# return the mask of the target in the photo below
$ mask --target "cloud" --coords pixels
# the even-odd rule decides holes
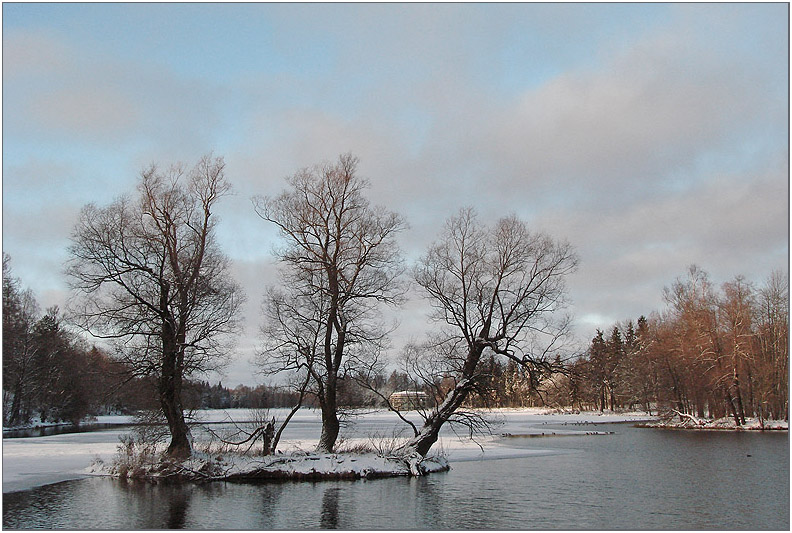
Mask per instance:
[[[215,133],[222,128],[218,116],[218,109],[223,103],[221,84],[184,78],[168,67],[140,60],[109,56],[100,50],[76,46],[70,38],[53,33],[44,37],[41,31],[15,30],[4,33],[4,58],[11,63],[3,73],[9,77],[4,84],[5,97],[14,104],[6,107],[4,128],[13,132],[16,143],[26,139],[55,143],[66,136],[71,143],[82,142],[107,149],[134,144],[145,147],[151,153],[165,153],[178,159],[184,154],[193,155],[196,146],[203,151],[212,146]]]
[[[29,117],[42,125],[47,125],[66,131],[78,131],[88,135],[89,131],[95,140],[107,134],[113,138],[120,132],[125,132],[141,126],[132,100],[125,95],[111,87],[100,87],[90,84],[87,88],[58,88],[30,102]]]
[[[737,275],[759,282],[776,269],[785,270],[787,262],[788,218],[788,188],[785,165],[780,162],[757,174],[718,174],[689,189],[664,194],[615,209],[585,209],[572,214],[566,213],[545,214],[542,218],[545,225],[566,236],[575,244],[581,256],[580,270],[571,278],[571,293],[579,316],[596,315],[607,317],[609,321],[633,318],[663,308],[662,289],[694,263],[709,271],[715,283],[722,283]]]
[[[773,16],[780,8],[733,5],[325,5],[276,5],[233,7],[204,13],[197,27],[188,7],[169,7],[169,16],[184,10],[184,23],[174,17],[144,24],[153,12],[128,7],[145,39],[121,46],[134,29],[119,29],[119,40],[105,49],[102,32],[78,36],[43,29],[22,29],[4,24],[4,180],[6,211],[6,244],[20,247],[31,272],[58,268],[47,254],[84,201],[104,202],[133,188],[138,171],[148,163],[192,162],[209,150],[226,157],[228,175],[237,193],[219,206],[218,240],[231,257],[249,296],[246,336],[255,335],[262,285],[275,281],[269,260],[278,235],[254,214],[249,196],[281,192],[287,174],[351,151],[360,157],[360,174],[371,181],[370,198],[404,215],[411,227],[398,237],[410,261],[421,255],[446,219],[464,205],[474,205],[485,222],[513,212],[555,237],[569,239],[582,255],[580,270],[569,282],[583,339],[597,321],[634,317],[662,306],[660,290],[695,261],[721,282],[738,273],[760,280],[774,268],[785,268],[788,249],[787,23]],[[426,324],[419,298],[404,310],[400,340]],[[232,26],[241,32],[221,42],[211,40]],[[184,53],[202,51],[185,63]]]
[[[606,201],[610,198],[596,191],[610,192],[618,188],[610,197],[620,200],[627,194],[632,196],[652,194],[665,185],[661,180],[682,172],[688,173],[687,179],[695,178],[695,166],[706,154],[733,151],[733,147],[770,125],[781,135],[784,127],[781,120],[772,120],[773,113],[783,111],[783,103],[771,99],[775,92],[765,86],[780,79],[756,83],[760,76],[748,63],[697,49],[688,50],[684,39],[673,33],[649,38],[606,62],[601,69],[568,72],[525,94],[517,104],[491,114],[493,118],[478,129],[482,133],[466,143],[464,138],[458,141],[472,154],[476,146],[503,169],[493,178],[500,187],[516,187],[529,181],[535,192],[546,193],[555,188],[567,187]]]
[[[6,82],[15,82],[23,78],[45,75],[55,72],[63,74],[70,70],[70,63],[66,58],[74,53],[64,42],[53,34],[42,29],[19,31],[4,31],[3,42],[3,77]]]

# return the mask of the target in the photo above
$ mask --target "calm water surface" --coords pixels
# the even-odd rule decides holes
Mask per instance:
[[[308,483],[237,484],[218,483],[201,486],[150,485],[98,478],[71,481],[22,492],[3,494],[3,526],[9,528],[128,529],[190,528],[194,529],[622,529],[789,529],[789,442],[787,433],[692,432],[633,428],[627,424],[591,425],[592,429],[615,432],[611,435],[506,439],[507,445],[547,451],[544,455],[515,459],[454,462],[449,472],[418,479],[395,478],[382,480]]]

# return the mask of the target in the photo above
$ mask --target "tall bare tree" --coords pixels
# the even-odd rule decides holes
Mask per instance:
[[[414,270],[415,281],[423,288],[434,309],[433,319],[441,325],[436,344],[452,366],[455,383],[406,447],[406,451],[416,459],[425,456],[436,441],[441,428],[453,415],[482,379],[482,356],[486,353],[494,353],[513,361],[525,369],[535,385],[544,374],[563,369],[557,356],[567,331],[568,319],[559,315],[565,304],[565,278],[576,269],[577,258],[569,243],[555,241],[546,235],[529,231],[525,224],[513,216],[501,219],[492,228],[481,224],[472,208],[465,208],[449,220],[439,240],[433,244]],[[418,462],[412,461],[413,469],[417,468]]]
[[[722,295],[718,303],[719,320],[722,330],[724,349],[728,362],[728,370],[730,374],[732,394],[740,421],[744,424],[746,409],[753,405],[752,373],[751,369],[753,365],[755,340],[753,320],[756,304],[754,287],[741,276],[737,276],[734,280],[722,285]],[[743,399],[743,389],[746,382],[748,386],[748,399]],[[745,406],[747,400],[751,405]]]
[[[772,273],[760,290],[756,320],[757,330],[757,345],[756,352],[759,359],[757,372],[760,383],[757,394],[758,409],[761,417],[788,419],[789,395],[788,389],[789,363],[789,283],[788,274],[777,271]]]
[[[393,237],[405,226],[400,216],[381,207],[371,206],[364,193],[369,184],[357,175],[358,158],[346,153],[335,163],[301,170],[288,179],[289,188],[277,197],[254,198],[257,215],[279,227],[284,245],[277,251],[282,267],[282,291],[270,292],[265,303],[268,317],[268,337],[264,352],[270,363],[310,375],[310,390],[318,399],[322,413],[322,428],[319,449],[332,451],[340,430],[337,397],[339,381],[349,361],[357,357],[365,357],[366,352],[383,341],[385,332],[380,317],[380,304],[396,304],[401,293],[398,277],[401,272],[400,252]]]
[[[706,407],[711,407],[716,401],[715,396],[722,398],[723,404],[739,426],[744,422],[739,384],[739,374],[735,374],[734,358],[729,357],[722,321],[723,315],[718,313],[718,296],[710,281],[707,272],[693,264],[689,269],[687,276],[678,278],[671,286],[664,289],[664,297],[670,308],[668,319],[675,329],[669,347],[672,351],[674,363],[680,370],[680,381],[675,384],[675,392],[678,396],[678,410],[685,412],[697,411],[702,417]]]
[[[32,390],[36,375],[35,360],[39,348],[35,341],[34,328],[39,315],[39,307],[31,290],[21,288],[19,280],[12,275],[10,267],[10,256],[3,254],[2,270],[3,326],[2,344],[3,374],[3,408],[4,422],[12,426],[28,421],[32,398]]]
[[[95,336],[115,340],[119,351],[138,375],[155,376],[158,382],[159,404],[172,435],[168,451],[173,458],[191,455],[190,433],[184,417],[182,390],[184,377],[217,368],[225,361],[221,343],[238,330],[236,315],[243,299],[239,287],[229,276],[227,259],[220,251],[214,238],[215,218],[212,208],[231,188],[225,178],[223,159],[205,156],[191,170],[179,165],[162,170],[153,165],[142,173],[137,198],[122,197],[104,208],[91,204],[84,207],[72,236],[71,257],[67,271],[78,294],[72,305],[72,311],[80,326]]]

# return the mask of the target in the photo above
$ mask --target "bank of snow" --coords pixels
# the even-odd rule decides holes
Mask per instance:
[[[641,427],[675,429],[710,430],[756,431],[788,430],[788,421],[770,420],[760,420],[757,418],[745,418],[745,424],[738,425],[733,418],[727,417],[716,419],[706,419],[700,418],[690,415],[682,415],[669,418],[651,421],[641,424]]]
[[[118,428],[99,431],[24,438],[3,439],[3,492],[22,490],[70,479],[85,477],[89,473],[92,462],[98,457],[108,465],[116,455],[120,437],[131,431],[126,425],[134,422],[130,416],[99,416],[95,422],[101,424],[118,424]],[[459,438],[445,427],[432,451],[441,454],[450,462],[485,460],[545,455],[555,453],[551,448],[542,449],[511,446],[515,439],[503,438],[504,434],[519,436],[585,435],[591,432],[591,423],[634,422],[651,419],[644,413],[610,413],[570,412],[564,413],[542,408],[496,409],[486,414],[496,421],[492,436],[479,437],[474,441]],[[342,450],[387,439],[404,425],[394,413],[386,411],[360,412],[344,430],[345,439]],[[284,456],[308,456],[307,450],[315,449],[321,429],[321,416],[318,410],[300,409],[284,433],[279,448],[284,451]],[[322,471],[326,463],[337,466],[356,464],[358,474],[378,471],[379,465],[344,459],[344,463],[322,456],[319,460],[307,459],[292,462],[279,468],[302,468],[304,472]],[[249,409],[200,411],[196,413],[203,423],[222,423],[232,419],[236,422],[255,419],[257,413]],[[222,468],[230,468],[229,473],[254,470],[250,462],[264,458],[243,458]],[[271,409],[269,415],[282,419],[289,410]],[[420,423],[420,417],[414,412],[403,413],[413,422]]]
[[[196,452],[188,460],[180,461],[135,457],[121,457],[108,464],[97,463],[85,471],[97,475],[107,475],[124,479],[135,479],[149,481],[186,481],[197,482],[222,481],[303,480],[348,480],[406,476],[411,475],[407,458],[394,455],[387,456],[373,453],[292,453],[253,457],[230,453],[224,454],[209,454]],[[449,463],[444,457],[436,456],[423,459],[420,463],[420,470],[426,474],[449,470]]]

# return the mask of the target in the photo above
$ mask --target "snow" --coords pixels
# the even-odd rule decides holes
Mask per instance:
[[[134,416],[130,415],[101,415],[96,417],[94,423],[101,424],[130,424],[134,423]]]
[[[78,433],[26,438],[3,439],[2,453],[3,457],[2,480],[3,492],[25,490],[37,486],[83,477],[85,468],[90,465],[97,456],[107,460],[112,458],[116,451],[119,442],[118,437],[128,430],[117,431]]]
[[[740,425],[739,428],[733,418],[729,417],[725,417],[713,420],[703,419],[689,415],[685,415],[685,419],[680,422],[680,417],[676,416],[670,420],[664,421],[663,420],[650,422],[644,425],[648,427],[679,429],[715,430],[788,430],[788,421],[770,420],[765,420],[763,424],[756,418],[746,417],[745,424]]]
[[[345,477],[349,479],[398,476],[407,476],[409,472],[407,463],[397,457],[386,457],[371,453],[359,454],[327,453],[311,454],[280,455],[262,457],[222,456],[218,459],[197,453],[188,463],[191,470],[198,472],[208,459],[220,468],[218,474],[227,479],[264,477],[268,474],[278,476],[299,474],[303,476],[328,476]],[[444,458],[434,457],[425,460],[423,464],[427,472],[438,472],[448,468],[448,463]]]
[[[3,492],[29,489],[37,486],[86,476],[97,457],[108,463],[115,455],[120,436],[128,433],[128,427],[111,430],[3,440]],[[492,436],[478,437],[476,441],[460,440],[452,433],[444,430],[430,453],[441,453],[449,462],[511,458],[547,454],[551,451],[511,447],[501,435],[584,434],[591,429],[588,424],[648,420],[646,413],[609,414],[589,413],[558,414],[548,409],[530,408],[526,409],[497,409],[491,415],[501,423],[494,428]],[[355,418],[353,425],[342,430],[342,435],[349,435],[338,445],[341,450],[384,438],[389,440],[395,429],[405,427],[396,414],[388,411],[368,411]],[[294,417],[284,433],[280,448],[286,452],[313,450],[317,444],[321,425],[319,410],[302,409]],[[207,410],[196,413],[203,422],[223,423],[232,418],[236,423],[255,419],[256,411],[241,409],[236,410]],[[295,461],[294,467],[311,469],[337,467],[339,454],[328,454],[301,466]],[[111,415],[97,417],[96,424],[129,424],[133,420],[130,416]],[[356,460],[361,471],[366,468],[376,470],[383,467],[373,456]],[[283,419],[289,409],[271,409],[268,416]],[[401,413],[417,424],[422,420],[415,412]],[[233,468],[250,468],[249,459],[240,459]],[[547,429],[548,424],[562,425],[562,428]],[[411,435],[404,431],[403,438]]]

